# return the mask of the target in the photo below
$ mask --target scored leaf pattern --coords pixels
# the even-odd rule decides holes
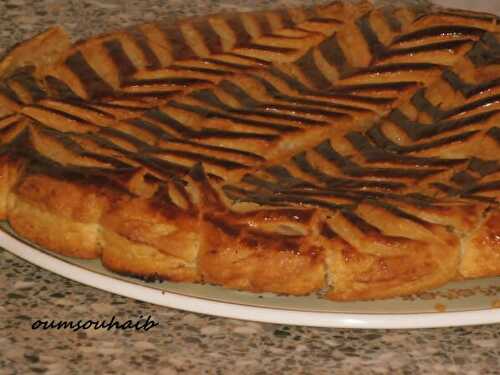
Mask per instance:
[[[26,173],[103,178],[140,197],[165,202],[176,210],[194,213],[201,232],[218,235],[206,239],[200,254],[201,279],[237,288],[304,294],[330,285],[329,298],[344,299],[385,297],[424,289],[456,278],[481,276],[467,264],[460,263],[460,244],[473,242],[477,233],[498,225],[500,125],[500,38],[498,16],[432,7],[389,6],[376,9],[365,3],[354,5],[338,3],[323,7],[204,18],[185,21],[174,28],[152,23],[76,44],[54,64],[19,68],[3,80],[0,92],[5,114],[0,120],[0,158],[29,160]],[[253,273],[235,263],[207,259],[208,254],[231,243],[246,249],[277,248],[315,260],[301,271],[305,275],[320,273],[319,281],[303,287],[283,287],[259,285]],[[240,268],[245,283],[213,271],[212,266]],[[483,258],[472,244],[463,257],[477,263]],[[489,248],[497,252],[499,231],[491,229]],[[500,266],[493,264],[481,275],[498,274]],[[274,214],[279,216],[272,226],[266,224]]]

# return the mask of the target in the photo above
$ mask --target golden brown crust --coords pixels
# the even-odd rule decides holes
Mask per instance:
[[[258,292],[270,292],[300,295],[313,293],[318,291],[325,286],[324,251],[305,236],[301,235],[280,234],[275,231],[267,232],[254,226],[261,221],[258,217],[254,218],[252,227],[235,222],[233,214],[226,213],[220,217],[212,216],[205,218],[202,231],[204,239],[198,262],[204,281],[232,288]]]
[[[39,34],[32,38],[17,45],[9,51],[0,62],[0,78],[7,76],[16,69],[26,66],[33,66],[40,67],[55,63],[60,57],[70,46],[70,41],[68,36],[61,27],[53,27]]]
[[[195,282],[200,280],[196,264],[167,254],[160,251],[154,247],[138,242],[132,241],[109,230],[104,229],[102,233],[102,261],[105,266],[111,270],[119,273],[147,279],[154,279],[189,282]]]
[[[465,238],[462,245],[463,253],[459,269],[460,273],[463,277],[469,278],[495,276],[500,275],[500,210],[494,209],[487,213],[487,214],[478,227]]]
[[[94,224],[98,223],[103,213],[111,203],[110,194],[107,194],[107,188],[101,189],[92,185],[83,182],[77,183],[67,180],[48,176],[42,174],[26,175],[20,183],[15,192],[14,207],[17,201],[21,200],[39,208],[40,211],[48,211],[68,220],[85,223]]]
[[[148,278],[211,283],[242,290],[300,295],[323,292],[332,300],[387,298],[437,287],[457,278],[500,275],[499,239],[500,119],[500,31],[497,17],[400,6],[376,9],[365,3],[355,5],[339,2],[327,7],[214,16],[185,20],[170,28],[157,22],[92,38],[69,46],[66,35],[57,27],[15,48],[0,64],[0,219],[7,219],[17,234],[62,255],[100,259],[112,271]]]
[[[455,279],[459,260],[459,249],[457,244],[449,246],[438,244],[419,243],[415,250],[405,255],[389,256],[379,256],[356,250],[344,241],[340,240],[333,244],[329,252],[329,272],[331,273],[333,286],[326,296],[333,300],[350,300],[377,299],[410,294],[440,286]]]
[[[20,160],[14,160],[8,157],[0,157],[0,220],[6,220],[7,218],[8,206],[9,198],[13,188],[17,183],[21,176],[23,172],[24,161]]]
[[[10,198],[12,202],[11,207],[8,213],[8,221],[13,230],[20,235],[41,246],[63,255],[87,259],[92,259],[97,258],[101,255],[100,228],[97,223],[85,222],[77,222],[69,218],[50,212],[43,208],[30,202],[13,193]]]
[[[55,251],[63,255],[84,258],[97,258],[101,254],[100,231],[99,219],[109,203],[109,198],[95,187],[83,184],[77,184],[42,175],[30,175],[22,180],[16,190],[9,198],[9,209],[7,217],[9,223],[17,233],[40,245]]]

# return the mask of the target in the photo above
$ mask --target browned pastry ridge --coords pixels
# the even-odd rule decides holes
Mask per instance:
[[[60,254],[84,258],[98,258],[112,271],[148,278],[210,283],[236,289],[300,295],[316,293],[333,300],[387,298],[434,288],[456,279],[500,276],[500,36],[498,16],[461,10],[403,5],[376,7],[367,2],[334,4],[309,8],[209,16],[184,20],[172,26],[150,23],[71,44],[62,30],[55,28],[13,48],[0,63],[0,214],[19,235]]]

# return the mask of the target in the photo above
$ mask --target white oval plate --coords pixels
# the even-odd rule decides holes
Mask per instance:
[[[238,319],[281,324],[345,328],[422,328],[500,323],[500,309],[492,307],[498,304],[500,296],[500,278],[494,278],[457,282],[436,290],[416,296],[377,301],[353,302],[333,302],[313,296],[303,297],[279,296],[272,294],[259,294],[235,291],[216,286],[166,282],[158,283],[149,283],[133,278],[116,274],[106,270],[98,260],[83,260],[55,255],[15,237],[6,225],[1,224],[4,231],[0,230],[0,245],[12,253],[40,267],[83,284],[124,296],[155,304],[193,312]],[[444,313],[436,310],[445,307]]]

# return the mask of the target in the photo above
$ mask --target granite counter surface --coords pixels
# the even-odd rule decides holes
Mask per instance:
[[[254,323],[195,314],[139,302],[82,285],[36,267],[0,249],[0,374],[26,374],[31,373],[64,374],[82,373],[87,374],[231,374],[384,374],[498,374],[500,370],[500,325],[420,330],[360,330],[313,328]],[[247,10],[287,4],[312,3],[308,1],[289,0],[285,1],[219,0],[189,1],[169,0],[0,0],[0,52],[21,40],[28,38],[54,24],[63,25],[76,39],[147,20],[160,19],[215,12],[219,10]],[[149,317],[160,324],[146,331],[116,330],[32,330],[32,324],[37,320],[109,320],[112,316],[121,321],[138,319],[141,315]],[[484,1],[486,7],[496,2]]]

